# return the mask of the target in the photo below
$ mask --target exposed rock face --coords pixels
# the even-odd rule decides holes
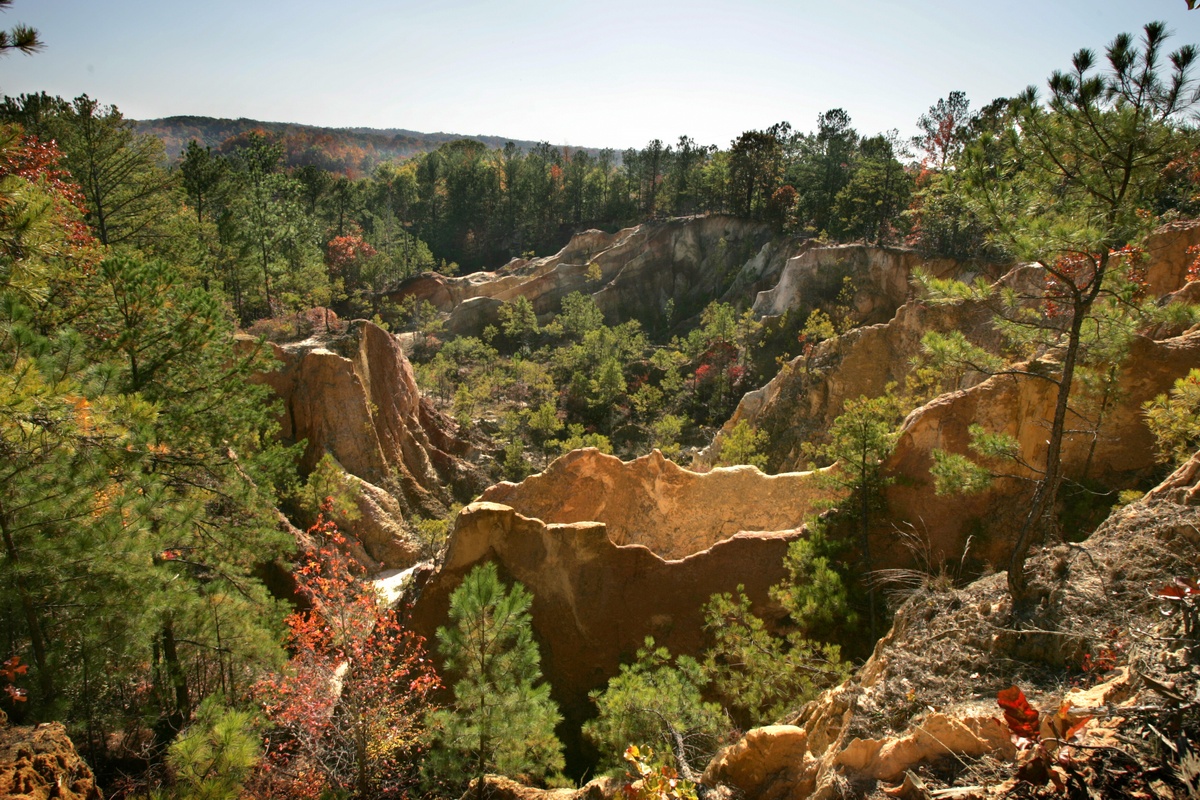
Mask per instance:
[[[1029,471],[999,482],[990,491],[972,496],[936,496],[928,472],[934,449],[968,454],[969,426],[979,424],[991,432],[1007,432],[1020,440],[1022,457],[1030,464],[1041,464],[1055,396],[1050,381],[1013,376],[983,381],[984,375],[968,372],[959,379],[960,391],[943,396],[911,414],[887,470],[902,479],[888,489],[889,517],[911,523],[928,539],[934,553],[956,558],[969,534],[976,533],[972,554],[980,561],[1004,562],[1011,529],[1019,524],[1023,509],[1014,501],[1025,488],[1018,479],[1033,476]],[[793,470],[806,461],[801,446],[806,442],[821,443],[848,398],[881,395],[890,381],[903,384],[926,331],[962,331],[971,341],[992,349],[1000,342],[989,309],[973,300],[941,306],[910,300],[887,323],[857,328],[790,362],[767,386],[746,395],[711,446],[697,456],[695,466],[702,469],[715,461],[728,431],[743,418],[768,435],[768,469]],[[1153,441],[1141,414],[1141,404],[1167,390],[1200,361],[1195,333],[1157,341],[1148,337],[1136,338],[1120,379],[1120,391],[1095,434],[1082,432],[1095,426],[1077,416],[1064,448],[1063,463],[1068,478],[1094,480],[1114,490],[1134,486],[1154,471]],[[1194,299],[1194,284],[1184,285],[1192,258],[1185,250],[1200,239],[1200,224],[1183,222],[1160,230],[1147,243],[1146,281],[1153,294],[1186,301]],[[890,530],[879,530],[877,554],[882,564],[905,563],[909,557]],[[1016,268],[1002,279],[1007,284],[1036,288],[1040,273],[1035,266]],[[809,263],[823,251],[815,248],[789,263]],[[891,272],[898,279],[889,296],[899,296],[899,279],[911,265]],[[997,473],[1014,474],[1011,464],[993,464]],[[1094,416],[1080,400],[1072,407],[1082,414]],[[1048,361],[1036,368],[1054,372],[1055,366]],[[1163,336],[1180,332],[1159,330],[1153,334]],[[881,256],[860,255],[864,263]],[[802,302],[801,294],[792,292],[793,302]],[[899,255],[891,256],[896,265],[904,263]]]
[[[977,560],[1005,563],[1010,532],[1021,520],[1024,507],[1014,501],[1027,488],[1020,479],[997,481],[991,490],[973,495],[936,495],[929,472],[934,449],[969,454],[970,426],[977,423],[989,431],[1011,433],[1021,444],[1021,457],[1029,464],[1044,461],[1045,435],[1054,411],[1054,386],[1050,382],[1022,376],[996,377],[940,397],[911,413],[885,470],[891,475],[904,477],[887,488],[888,520],[909,520],[928,541],[934,554],[956,558],[969,535],[976,534],[971,553]],[[798,358],[765,388],[746,395],[725,430],[744,417],[769,435],[770,468],[793,469],[805,460],[800,446],[807,441],[820,441],[848,399],[882,394],[888,381],[902,381],[925,330],[961,330],[980,344],[994,336],[986,310],[969,304],[935,306],[906,304],[889,324],[859,328],[822,345],[808,363]],[[1200,331],[1161,341],[1136,337],[1119,380],[1121,389],[1094,437],[1082,423],[1065,440],[1062,456],[1066,476],[1074,480],[1090,479],[1112,488],[1132,487],[1155,470],[1154,443],[1141,411],[1142,403],[1170,389],[1175,380],[1200,364]],[[888,525],[879,531],[873,548],[881,565],[906,564],[910,556]],[[714,460],[722,441],[721,435],[697,461]],[[996,472],[1031,477],[1007,463],[996,463]],[[976,382],[983,376],[967,375],[964,382]]]
[[[101,800],[102,794],[96,786],[93,774],[88,766],[79,756],[62,723],[51,723],[28,727],[9,727],[0,722],[0,796],[22,800]]]
[[[967,535],[982,533],[973,546],[975,557],[1006,564],[1010,531],[1022,521],[1025,507],[1014,499],[1024,496],[1028,484],[1018,479],[996,481],[991,490],[970,496],[936,496],[929,473],[934,449],[968,454],[971,424],[981,424],[987,431],[1009,433],[1019,442],[1022,461],[1033,465],[1044,463],[1047,430],[1052,419],[1056,386],[1046,381],[1024,376],[996,376],[968,390],[946,395],[913,412],[906,421],[899,442],[884,468],[891,474],[910,477],[887,488],[888,514],[897,519],[916,521],[935,549],[951,555],[960,552]],[[1200,330],[1161,342],[1136,337],[1119,379],[1120,393],[1106,413],[1095,437],[1087,431],[1092,425],[1082,422],[1064,438],[1062,459],[1065,476],[1073,480],[1091,479],[1111,488],[1132,487],[1156,469],[1154,442],[1141,409],[1143,403],[1172,388],[1175,380],[1200,364]],[[1033,478],[1008,461],[994,464],[995,472]]]
[[[919,727],[898,738],[864,739],[854,738],[837,757],[834,763],[839,767],[880,780],[895,781],[903,777],[905,771],[915,764],[936,760],[950,751],[973,759],[988,754],[1011,760],[1015,755],[1016,749],[1011,740],[1007,726],[993,714],[959,717],[936,713],[926,716]]]
[[[923,261],[915,252],[905,249],[849,245],[809,249],[789,261],[776,288],[759,294],[753,309],[761,315],[778,315],[791,310],[803,315],[834,300],[846,275],[856,284],[851,317],[863,325],[817,346],[812,353],[794,358],[764,387],[746,394],[710,446],[695,456],[693,467],[705,470],[717,461],[725,436],[742,419],[769,435],[768,468],[772,472],[800,469],[807,460],[800,447],[807,442],[824,443],[826,431],[841,412],[845,400],[882,394],[889,382],[902,383],[911,368],[911,360],[921,352],[921,337],[928,331],[960,330],[974,343],[986,346],[998,341],[989,310],[975,302],[941,305],[913,302],[909,280],[918,266],[938,277],[954,276],[970,282],[980,273],[966,271],[952,260]],[[1010,284],[1030,281],[1030,269],[1015,269],[1000,280]],[[964,387],[983,378],[970,373],[964,377]]]
[[[572,731],[592,712],[586,693],[603,686],[650,636],[676,653],[699,653],[705,643],[701,607],[714,592],[732,592],[741,584],[759,612],[769,614],[768,588],[785,577],[782,560],[815,496],[808,475],[765,476],[752,468],[735,468],[698,476],[669,463],[657,453],[627,464],[589,449],[565,456],[544,473],[518,486],[502,485],[484,495],[513,505],[484,501],[468,505],[458,517],[441,569],[418,579],[419,593],[411,612],[411,627],[432,641],[438,626],[446,624],[450,595],[470,570],[482,562],[494,561],[507,581],[521,581],[533,595],[532,618],[546,676]],[[675,540],[655,530],[675,513]],[[707,514],[716,520],[709,531],[700,524]],[[545,512],[557,522],[532,517]]]
[[[626,463],[592,449],[574,451],[556,460],[547,470],[518,484],[502,483],[487,489],[479,499],[508,505],[519,513],[551,523],[603,522],[613,544],[645,546],[665,560],[680,559],[701,551],[741,531],[773,531],[799,528],[818,500],[828,497],[828,492],[817,487],[808,473],[787,473],[768,477],[753,467],[737,467],[700,474],[683,469],[657,452]]]
[[[1176,291],[1187,282],[1189,268],[1198,256],[1188,252],[1189,248],[1200,243],[1200,219],[1171,223],[1160,228],[1146,242],[1147,269],[1146,280],[1148,292],[1154,296],[1163,296]]]
[[[860,327],[820,344],[811,355],[794,358],[766,386],[744,395],[733,415],[711,445],[696,456],[694,467],[706,468],[717,460],[726,434],[743,418],[768,435],[768,470],[798,470],[807,458],[800,448],[807,442],[824,443],[826,432],[843,409],[844,401],[864,395],[871,397],[882,395],[890,382],[902,383],[911,368],[911,359],[921,351],[921,339],[925,332],[959,330],[977,344],[986,344],[996,339],[989,311],[978,304],[935,305],[910,303],[901,306],[890,322]],[[982,376],[966,375],[965,382],[978,381]]]
[[[659,329],[699,312],[711,299],[727,296],[743,296],[771,285],[789,257],[802,246],[797,240],[775,236],[769,226],[725,216],[706,216],[647,223],[612,234],[592,230],[577,235],[556,255],[532,260],[516,259],[496,272],[481,272],[455,278],[428,272],[402,283],[389,297],[395,301],[410,296],[430,302],[441,311],[451,313],[447,328],[453,334],[476,335],[487,325],[495,323],[499,305],[522,296],[529,299],[540,318],[558,312],[563,297],[576,290],[592,296],[611,323],[638,318],[648,329]],[[669,299],[676,305],[673,320],[665,320],[664,310]]]
[[[823,300],[833,299],[842,290],[844,278],[851,278],[855,288],[852,313],[859,324],[885,323],[910,296],[909,278],[918,266],[939,277],[959,272],[961,268],[958,262],[947,259],[926,259],[909,249],[852,244],[830,247],[810,247],[788,261],[774,287],[757,295],[753,308],[758,316],[778,316],[792,309],[807,313]]]
[[[1200,554],[1200,454],[1143,499],[1116,512],[1082,547],[1061,547],[1036,553],[1029,564],[1032,578],[1047,594],[1035,616],[1014,629],[1003,574],[988,576],[961,590],[930,588],[919,592],[898,611],[892,630],[878,644],[872,658],[847,682],[830,690],[790,719],[791,725],[755,729],[716,756],[705,771],[705,783],[730,785],[749,798],[834,798],[849,779],[897,782],[920,764],[950,757],[965,761],[986,754],[1002,761],[1014,759],[1015,750],[994,698],[997,691],[1015,683],[1043,712],[1043,737],[1052,736],[1047,715],[1064,704],[1097,716],[1082,729],[1083,745],[1117,745],[1130,752],[1131,730],[1146,723],[1141,717],[1122,714],[1122,707],[1164,703],[1155,687],[1167,685],[1173,696],[1192,699],[1200,689],[1200,674],[1184,650],[1174,652],[1179,623],[1174,617],[1165,622],[1154,603],[1147,603],[1147,588],[1164,584],[1174,575],[1193,575]],[[1146,677],[1140,680],[1120,663],[1094,687],[1063,692],[1069,675],[1077,675],[1082,656],[1110,646]],[[1106,770],[1091,770],[1088,796],[1128,796],[1105,785]],[[1081,760],[1091,752],[1083,749],[1074,755]]]
[[[713,786],[718,784],[735,787],[748,797],[766,800],[782,800],[793,797],[800,798],[807,797],[815,786],[815,774],[816,759],[808,749],[808,734],[803,728],[787,725],[775,725],[753,729],[737,742],[719,753],[707,767],[702,780],[705,785]]]
[[[921,353],[921,338],[927,331],[962,331],[973,343],[994,349],[1001,341],[991,322],[992,312],[977,302],[967,301],[949,305],[934,305],[913,299],[908,283],[914,269],[920,266],[938,277],[953,276],[970,283],[979,275],[948,260],[923,261],[917,254],[903,249],[844,246],[808,249],[788,262],[777,287],[758,296],[754,308],[761,315],[775,315],[792,308],[806,312],[836,292],[844,274],[850,275],[857,287],[854,317],[866,324],[817,347],[811,354],[793,359],[765,386],[745,396],[712,445],[697,456],[693,467],[702,469],[715,464],[724,435],[742,418],[769,435],[768,468],[771,472],[799,469],[805,462],[799,446],[808,440],[821,444],[825,432],[841,412],[845,399],[881,395],[889,382],[902,383],[910,371],[912,359]],[[1146,283],[1149,295],[1195,302],[1198,286],[1187,283],[1187,272],[1195,257],[1186,251],[1200,242],[1200,220],[1168,224],[1151,236],[1146,245]],[[1036,266],[1017,267],[1000,279],[1002,283],[1034,290],[1041,274]],[[968,389],[983,379],[983,375],[967,372],[957,388]],[[1181,334],[1182,330],[1155,332],[1155,339]]]
[[[356,500],[359,518],[348,522],[348,531],[364,548],[367,558],[354,554],[372,571],[376,568],[390,569],[401,568],[416,563],[421,557],[420,547],[403,524],[406,515],[399,501],[390,493],[376,485],[351,476],[358,489]]]
[[[472,782],[461,798],[465,800],[482,796],[492,800],[609,800],[623,796],[620,782],[607,777],[598,778],[577,789],[543,789],[527,786],[504,776],[490,774],[485,776],[481,793],[477,780]]]
[[[290,441],[307,440],[300,468],[309,472],[326,452],[333,456],[345,471],[363,481],[358,505],[363,518],[354,524],[352,532],[361,539],[372,559],[388,567],[410,566],[416,546],[402,538],[402,516],[419,511],[432,515],[444,512],[454,493],[466,497],[479,489],[483,480],[464,459],[472,453],[469,445],[455,437],[454,425],[420,395],[411,367],[393,336],[369,322],[354,322],[347,336],[329,341],[311,339],[298,343],[272,347],[281,364],[279,370],[260,376],[283,400],[282,435]]]

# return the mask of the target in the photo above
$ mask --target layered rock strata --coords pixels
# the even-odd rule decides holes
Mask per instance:
[[[559,311],[562,298],[575,290],[592,296],[611,324],[635,318],[650,330],[662,330],[699,312],[712,299],[748,296],[774,283],[790,256],[804,246],[797,240],[774,235],[768,225],[717,215],[646,223],[611,234],[593,230],[577,234],[560,253],[540,259],[516,259],[495,272],[480,272],[454,278],[428,272],[407,280],[388,295],[395,302],[410,296],[430,303],[450,316],[446,328],[455,335],[477,335],[487,325],[496,323],[499,306],[522,296],[530,300],[537,315],[544,320]],[[675,304],[671,320],[664,317],[668,302]]]
[[[995,474],[1012,476],[995,482],[989,491],[969,496],[936,494],[929,471],[935,449],[970,455],[970,427],[976,423],[991,433],[1008,433],[1019,441],[1021,461],[1034,465],[1044,462],[1045,440],[1053,413],[1055,384],[1032,375],[992,377],[969,371],[951,378],[959,388],[910,413],[901,437],[884,470],[896,480],[887,490],[888,514],[872,545],[881,563],[904,564],[911,558],[895,531],[895,524],[911,526],[935,558],[958,558],[971,535],[974,563],[1005,563],[1011,531],[1022,522],[1020,498],[1034,472],[1010,463],[990,463]],[[746,395],[711,446],[696,458],[695,468],[702,469],[715,461],[728,431],[743,418],[768,435],[768,470],[795,470],[807,461],[802,445],[822,442],[847,399],[882,395],[888,383],[904,384],[927,331],[961,331],[970,341],[994,350],[1000,343],[990,309],[976,300],[940,305],[910,299],[887,323],[861,327],[819,345],[811,354],[794,359],[767,386]],[[1063,466],[1068,479],[1119,489],[1135,486],[1157,470],[1152,439],[1142,414],[1142,404],[1172,387],[1174,381],[1200,365],[1200,334],[1161,329],[1135,338],[1117,381],[1118,389],[1100,410],[1077,398],[1063,451]],[[1162,302],[1195,302],[1195,284],[1186,282],[1194,257],[1188,250],[1200,240],[1200,225],[1181,222],[1161,230],[1148,240],[1144,270],[1146,286]],[[1036,289],[1041,275],[1035,266],[1016,267],[1001,280],[1010,285]],[[1057,368],[1052,352],[1027,371],[1052,375]]]
[[[603,522],[609,539],[616,545],[642,545],[666,560],[681,559],[704,550],[738,532],[789,530],[800,527],[817,502],[828,497],[828,491],[817,486],[809,473],[764,474],[753,467],[735,467],[701,474],[682,468],[656,451],[628,463],[588,448],[574,451],[554,461],[546,471],[517,484],[505,482],[489,487],[479,499],[506,505],[522,514],[550,523]]]
[[[743,396],[736,410],[709,447],[697,454],[693,467],[701,470],[715,463],[727,434],[742,419],[768,435],[767,455],[769,471],[799,469],[807,457],[802,448],[807,443],[823,444],[832,422],[842,413],[845,400],[882,395],[890,382],[902,384],[912,369],[912,359],[921,352],[921,341],[926,332],[959,330],[976,344],[994,343],[997,336],[991,324],[991,312],[979,303],[936,305],[914,302],[902,304],[889,322],[858,327],[818,345],[810,354],[793,359],[766,385]],[[964,373],[961,381],[966,387],[984,378],[979,373]]]
[[[591,449],[565,455],[544,473],[521,484],[495,487],[459,514],[441,568],[417,576],[410,625],[432,642],[438,626],[446,624],[450,596],[471,569],[486,561],[495,562],[506,581],[521,581],[533,595],[532,615],[534,632],[541,649],[543,670],[573,732],[592,711],[587,692],[602,687],[650,636],[675,653],[698,653],[705,647],[702,608],[712,594],[744,588],[760,614],[776,616],[767,589],[785,578],[782,558],[820,493],[810,473],[768,476],[751,467],[725,469],[702,475],[686,471],[655,453],[627,464]]]
[[[482,487],[483,477],[466,461],[473,453],[471,446],[456,436],[454,424],[420,395],[411,366],[393,335],[368,322],[356,321],[346,335],[335,339],[310,339],[300,343],[272,346],[281,367],[259,377],[283,400],[282,435],[287,441],[306,441],[300,471],[309,472],[326,453],[360,484],[358,502],[361,519],[353,523],[351,532],[361,540],[371,558],[381,566],[396,568],[412,565],[418,550],[405,532],[403,520],[414,512],[430,516],[442,514],[455,496],[468,497]]]
[[[1052,419],[1057,385],[1030,376],[996,376],[970,389],[943,396],[909,414],[894,452],[884,465],[887,473],[908,478],[890,485],[885,492],[891,517],[914,522],[934,549],[952,555],[961,552],[968,536],[975,535],[974,557],[999,564],[1006,563],[1011,531],[1020,527],[1026,507],[1016,499],[1027,496],[1028,481],[1039,476],[1031,470],[1011,461],[995,461],[988,464],[996,475],[1012,476],[996,480],[990,490],[971,495],[937,495],[929,471],[934,450],[970,454],[970,426],[977,423],[989,432],[1009,434],[1019,443],[1019,462],[1035,466],[1045,462],[1046,434]],[[1118,379],[1119,390],[1096,427],[1096,416],[1082,416],[1088,409],[1081,403],[1074,406],[1079,413],[1064,438],[1061,459],[1066,478],[1081,483],[1121,489],[1137,485],[1158,469],[1154,439],[1145,422],[1143,403],[1172,388],[1176,380],[1200,365],[1200,330],[1162,341],[1136,336]],[[1074,539],[1087,530],[1065,530],[1063,534]]]
[[[711,446],[698,455],[692,467],[702,470],[716,462],[724,436],[740,419],[769,434],[768,471],[795,470],[806,462],[799,446],[808,441],[820,443],[833,420],[841,413],[845,399],[880,396],[889,382],[903,383],[910,373],[914,359],[922,353],[921,340],[927,331],[960,331],[973,343],[995,350],[1001,341],[992,323],[992,309],[976,301],[934,305],[914,297],[909,281],[917,266],[938,277],[953,276],[968,283],[984,274],[946,260],[923,260],[911,250],[842,246],[810,249],[789,261],[777,287],[758,296],[754,308],[761,315],[777,315],[789,310],[805,313],[830,297],[844,273],[856,281],[854,317],[865,324],[820,345],[808,354],[792,359],[767,385],[746,395]],[[1196,284],[1188,282],[1189,270],[1198,257],[1188,250],[1200,243],[1200,221],[1187,221],[1166,225],[1149,238],[1145,246],[1144,281],[1148,295],[1167,301],[1196,302]],[[1021,266],[1000,277],[1000,282],[1034,295],[1042,275],[1036,266]],[[961,376],[955,389],[968,389],[986,377],[970,370]],[[1182,329],[1153,331],[1152,339],[1182,334]]]
[[[937,277],[960,274],[967,279],[972,279],[975,273],[965,273],[959,262],[948,259],[926,259],[911,249],[851,244],[825,247],[810,247],[787,261],[775,286],[758,294],[752,307],[759,317],[778,316],[790,311],[805,315],[820,304],[834,299],[842,291],[845,280],[849,279],[853,288],[850,311],[856,323],[868,325],[885,322],[911,297],[910,278],[918,267]]]

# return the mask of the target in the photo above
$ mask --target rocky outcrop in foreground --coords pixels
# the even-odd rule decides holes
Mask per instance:
[[[592,710],[586,693],[603,686],[650,636],[676,653],[698,653],[704,645],[702,607],[713,593],[734,591],[741,584],[759,611],[770,616],[768,588],[784,579],[783,556],[818,496],[810,474],[767,476],[752,467],[726,468],[702,475],[683,470],[657,453],[626,463],[592,449],[571,452],[522,484],[495,487],[459,514],[440,569],[417,576],[418,593],[411,611],[411,627],[432,641],[438,626],[446,623],[450,595],[470,570],[482,562],[496,562],[505,580],[522,582],[533,595],[532,624],[542,652],[543,670],[573,732]]]
[[[1080,731],[1080,744],[1068,760],[1050,762],[1085,797],[1188,797],[1170,769],[1150,770],[1159,760],[1178,761],[1138,733],[1149,724],[1171,736],[1200,737],[1195,708],[1200,699],[1200,643],[1178,638],[1183,630],[1179,613],[1164,618],[1151,594],[1177,577],[1195,578],[1200,553],[1200,455],[1141,500],[1115,513],[1085,544],[1044,549],[1030,560],[1031,578],[1044,598],[1030,617],[1013,620],[1003,574],[988,576],[962,589],[949,588],[932,575],[898,612],[892,629],[854,678],[820,696],[784,724],[754,730],[712,759],[704,782],[730,786],[748,797],[796,800],[850,796],[944,796],[916,791],[918,781],[931,793],[948,786],[962,787],[956,796],[1003,797],[1018,785],[1017,750],[996,700],[996,692],[1016,684],[1040,711],[1043,739],[1054,738],[1049,717],[1065,703],[1073,720],[1092,717]],[[1064,691],[1070,680],[1082,686]]]
[[[92,771],[80,757],[61,723],[49,723],[30,727],[8,726],[0,716],[0,796],[20,800],[101,800],[102,794],[96,786]]]
[[[360,485],[358,504],[362,517],[352,525],[351,532],[361,540],[371,558],[383,567],[403,568],[416,561],[417,549],[404,530],[404,519],[415,512],[430,516],[442,515],[455,496],[466,498],[482,488],[483,478],[466,460],[473,453],[470,445],[456,437],[456,426],[422,398],[410,365],[395,337],[370,322],[355,321],[345,336],[309,339],[298,343],[272,346],[281,367],[260,377],[283,401],[282,435],[287,441],[306,441],[300,472],[310,472],[325,453],[331,455]]]
[[[446,328],[455,335],[477,335],[487,325],[496,323],[499,305],[526,296],[541,319],[558,312],[562,298],[575,290],[592,296],[610,324],[636,318],[651,330],[662,330],[699,312],[712,299],[750,296],[774,283],[788,258],[803,246],[797,240],[773,234],[769,225],[716,215],[646,223],[611,234],[593,230],[575,235],[563,250],[552,256],[530,260],[517,258],[495,272],[479,272],[457,278],[427,272],[403,283],[388,295],[394,302],[410,296],[430,303],[450,316]],[[671,321],[663,316],[669,300],[675,308]]]

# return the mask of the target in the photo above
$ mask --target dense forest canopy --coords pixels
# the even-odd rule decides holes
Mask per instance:
[[[43,94],[6,98],[0,115],[35,135],[60,143],[69,168],[88,193],[87,215],[103,245],[126,241],[148,253],[180,245],[186,227],[198,253],[189,259],[218,276],[241,321],[331,302],[338,293],[377,292],[420,270],[495,267],[518,255],[553,252],[574,232],[591,227],[612,230],[647,219],[718,211],[770,222],[783,232],[880,243],[911,241],[958,255],[974,255],[985,246],[967,211],[921,209],[922,192],[936,170],[925,169],[1002,117],[1003,101],[994,102],[985,114],[971,115],[961,95],[952,109],[940,103],[923,122],[930,132],[917,142],[902,142],[894,132],[862,137],[841,108],[821,114],[814,132],[800,133],[786,123],[742,134],[724,150],[681,136],[672,144],[655,139],[640,149],[594,151],[539,143],[525,149],[512,141],[499,148],[469,138],[452,141],[410,158],[373,163],[379,154],[349,140],[303,129],[239,128],[214,146],[191,139],[172,166],[160,141],[126,120],[118,109],[84,96],[70,101]],[[331,242],[346,237],[360,239],[374,253],[363,261],[364,273],[340,282],[320,273]],[[939,131],[947,115],[956,116],[955,127]]]

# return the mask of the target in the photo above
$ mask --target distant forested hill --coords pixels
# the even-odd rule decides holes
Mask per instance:
[[[442,144],[461,139],[479,141],[491,148],[500,148],[511,140],[521,151],[528,151],[538,143],[496,136],[425,133],[403,129],[328,128],[291,123],[267,122],[243,118],[225,119],[197,116],[176,116],[159,119],[135,121],[136,131],[157,137],[164,142],[169,159],[177,161],[190,139],[218,149],[251,131],[261,131],[283,142],[288,166],[313,165],[330,171],[345,173],[355,177],[382,161],[405,158],[435,150]]]

